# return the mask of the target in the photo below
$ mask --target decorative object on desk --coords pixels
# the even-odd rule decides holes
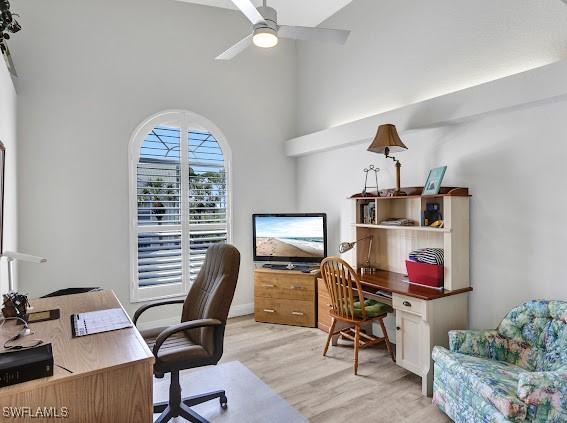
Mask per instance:
[[[60,309],[52,309],[50,310],[46,310],[30,313],[25,316],[25,320],[29,323],[35,323],[52,320],[56,320],[60,318]],[[18,322],[18,324],[22,324],[24,322]]]
[[[391,226],[415,226],[416,222],[410,219],[404,218],[388,218],[380,222],[380,225]]]
[[[440,211],[440,203],[426,203],[426,207],[422,214],[422,226],[434,226],[432,224],[442,220],[442,215]],[[438,222],[435,227],[440,227]]]
[[[422,248],[414,250],[409,253],[409,259],[416,262],[431,264],[440,265],[444,264],[444,248]]]
[[[400,174],[401,164],[396,158],[389,154],[393,152],[400,152],[407,149],[407,148],[398,135],[395,125],[390,124],[379,125],[375,138],[367,150],[375,153],[384,154],[386,158],[390,158],[395,162],[396,172],[396,189],[392,194],[392,196],[403,196],[407,195],[405,192],[401,191],[401,178]]]
[[[342,254],[347,252],[351,250],[355,245],[361,241],[368,239],[370,240],[368,244],[368,251],[364,266],[359,268],[359,271],[364,274],[367,273],[373,273],[377,271],[377,269],[371,265],[370,260],[372,248],[373,241],[373,237],[374,236],[371,235],[361,238],[356,241],[352,242],[342,242],[339,246],[339,252]]]
[[[444,266],[424,263],[410,260],[406,260],[406,267],[408,275],[408,281],[412,284],[443,290],[444,274]]]
[[[26,314],[27,308],[29,304],[27,296],[16,292],[12,292],[3,295],[3,302],[2,315],[6,318],[24,318]]]
[[[365,174],[365,184],[362,193],[363,196],[380,196],[380,194],[378,182],[378,176],[377,176],[380,169],[371,164],[367,169],[366,167],[363,171]],[[368,186],[368,174],[371,172],[375,173],[374,174],[375,180],[375,186]],[[373,194],[372,194],[368,192],[368,188],[375,188],[377,193]]]
[[[409,256],[409,260],[406,260],[406,266],[409,282],[413,284],[425,286],[438,289],[443,289],[444,275],[444,250],[441,248],[422,248],[410,252]]]
[[[425,185],[423,189],[422,195],[436,195],[439,193],[441,185],[447,166],[431,169],[427,178]]]
[[[13,284],[12,275],[12,263],[17,260],[27,262],[36,263],[38,264],[47,262],[47,259],[42,257],[25,254],[17,252],[7,251],[0,254],[0,258],[2,257],[6,257],[8,262],[8,288],[9,292],[12,292],[14,288]]]

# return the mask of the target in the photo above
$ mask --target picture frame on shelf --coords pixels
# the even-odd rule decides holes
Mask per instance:
[[[422,192],[422,195],[436,195],[439,193],[444,175],[447,168],[447,166],[444,166],[431,169],[429,173]]]

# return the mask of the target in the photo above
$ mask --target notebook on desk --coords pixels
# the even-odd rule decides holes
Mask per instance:
[[[78,337],[125,328],[132,327],[132,323],[122,308],[115,308],[111,309],[108,309],[82,313],[74,314],[71,315],[71,325],[73,337]]]

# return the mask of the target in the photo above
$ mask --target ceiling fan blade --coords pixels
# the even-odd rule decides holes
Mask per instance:
[[[250,0],[231,0],[245,16],[250,20],[253,25],[254,25],[265,20]]]
[[[281,25],[283,26],[279,26],[278,35],[279,37],[298,40],[329,42],[344,44],[349,36],[350,31],[346,30],[327,29],[323,28],[311,27],[289,26]]]
[[[253,35],[251,34],[234,45],[218,56],[217,56],[215,60],[230,60],[243,51],[252,44],[252,39]]]

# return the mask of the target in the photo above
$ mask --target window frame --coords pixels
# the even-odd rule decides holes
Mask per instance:
[[[182,243],[182,282],[169,284],[140,287],[138,279],[138,233],[143,232],[181,230],[182,234],[186,232],[188,240],[190,231],[189,214],[185,207],[188,184],[183,175],[189,178],[188,139],[189,129],[204,131],[211,133],[217,141],[223,153],[226,182],[226,217],[227,239],[228,244],[232,241],[232,152],[224,134],[218,127],[205,117],[189,111],[181,110],[167,110],[153,115],[146,119],[134,130],[130,139],[128,155],[129,189],[129,238],[130,272],[130,302],[134,303],[169,298],[184,297],[190,288],[189,257],[189,250]],[[175,225],[160,225],[159,229],[138,224],[137,179],[138,165],[141,147],[148,133],[158,125],[166,125],[179,128],[180,134],[181,190],[182,200],[180,214],[180,223]]]

